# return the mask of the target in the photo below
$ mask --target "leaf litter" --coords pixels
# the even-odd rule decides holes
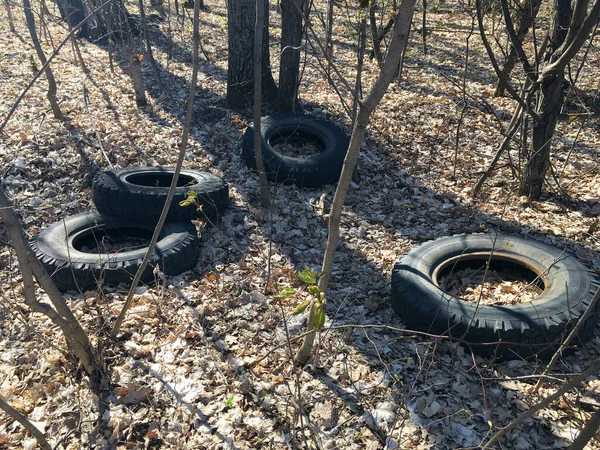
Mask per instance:
[[[439,24],[429,37],[427,58],[415,39],[408,46],[403,80],[391,88],[373,117],[341,220],[342,241],[336,257],[325,326],[349,326],[321,333],[313,365],[301,371],[291,363],[287,338],[303,333],[306,316],[288,316],[306,297],[295,274],[307,266],[319,270],[327,235],[327,221],[335,186],[306,190],[288,186],[273,187],[273,211],[262,211],[257,200],[258,181],[241,161],[239,139],[252,117],[225,108],[226,32],[224,4],[209,0],[201,18],[209,25],[201,31],[202,44],[211,59],[202,60],[192,137],[185,166],[213,171],[231,184],[232,207],[214,224],[200,223],[201,255],[195,270],[139,288],[122,328],[122,339],[112,343],[104,337],[125,301],[126,287],[99,286],[96,290],[65,296],[103,358],[111,381],[110,391],[99,399],[68,356],[59,332],[44,316],[30,311],[21,301],[19,271],[5,231],[0,226],[2,283],[0,299],[0,395],[42,429],[55,448],[288,448],[305,443],[327,449],[447,449],[475,447],[542,397],[553,393],[567,375],[579,372],[599,357],[600,340],[596,338],[561,358],[537,397],[529,394],[543,366],[535,361],[495,361],[475,356],[457,344],[393,331],[404,324],[392,311],[389,298],[389,275],[393,262],[415,245],[443,235],[499,230],[535,238],[571,251],[600,274],[597,220],[600,185],[596,153],[600,143],[597,118],[586,122],[569,158],[579,128],[568,122],[560,122],[552,158],[565,194],[552,193],[531,204],[513,194],[516,184],[506,157],[478,199],[469,194],[501,141],[495,117],[475,99],[485,98],[499,116],[506,119],[513,107],[511,100],[491,97],[493,77],[480,44],[472,39],[467,107],[457,149],[454,144],[463,94],[457,84],[463,69],[465,37],[451,25],[469,26],[463,16],[445,11],[428,11],[428,22]],[[0,148],[2,182],[30,236],[59,218],[92,209],[88,179],[90,166],[108,168],[83,107],[82,84],[87,86],[91,111],[108,158],[114,166],[175,164],[191,64],[187,46],[173,46],[171,60],[163,47],[155,48],[155,58],[173,75],[164,92],[149,91],[150,106],[137,110],[127,77],[118,63],[111,75],[106,52],[98,45],[79,43],[90,74],[86,79],[67,49],[53,63],[63,110],[71,119],[68,127],[53,119],[46,105],[44,80],[34,86],[8,126]],[[509,433],[508,441],[518,449],[566,447],[600,401],[597,376],[589,378],[576,390]],[[10,33],[2,17],[0,115],[4,114],[32,76],[28,56],[32,50]],[[308,113],[332,120],[350,133],[350,120],[310,52],[300,85],[301,107]],[[355,67],[353,13],[336,8],[334,63],[352,81]],[[31,448],[35,444],[17,422],[0,415],[0,447]],[[377,75],[377,63],[368,60],[363,71],[365,93]],[[593,71],[583,70],[582,89],[595,90]],[[149,33],[164,40],[166,23],[152,24]],[[298,295],[278,300],[274,295],[287,287],[299,290]],[[45,26],[64,37],[64,25],[50,19]],[[170,21],[180,34],[191,38],[190,26]],[[590,65],[597,70],[597,48],[591,48]],[[16,22],[20,36],[28,36],[21,18]],[[278,69],[278,50],[272,49],[272,67]],[[144,64],[144,75],[151,85],[152,71]],[[276,36],[278,15],[271,14]]]

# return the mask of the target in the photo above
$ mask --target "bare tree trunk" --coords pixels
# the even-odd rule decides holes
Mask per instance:
[[[200,0],[195,0],[194,5],[193,33],[192,73],[189,90],[186,116],[181,138],[181,144],[177,161],[163,210],[157,222],[147,250],[143,260],[135,275],[129,290],[128,295],[111,331],[111,337],[116,337],[122,322],[130,305],[142,275],[149,262],[150,258],[153,253],[168,212],[171,205],[181,170],[185,157],[191,124],[196,90],[198,70],[198,51],[200,42],[199,21]]]
[[[43,65],[46,65],[47,60],[38,38],[33,15],[31,5],[29,0],[23,0],[24,12],[29,32],[38,57]],[[56,98],[57,86],[52,71],[48,65],[45,70],[46,77],[48,82],[48,88],[47,97],[52,109],[54,116],[58,119],[63,119],[64,117],[61,111]]]
[[[235,108],[247,108],[253,104],[253,82],[254,76],[253,57],[254,32],[256,15],[255,0],[227,0],[228,19],[228,55],[227,88],[226,101],[229,106]],[[265,25],[263,29],[263,43],[261,67],[262,78],[261,82],[263,102],[271,102],[277,99],[277,87],[271,73],[268,40],[268,4],[265,4]]]
[[[565,95],[565,83],[564,72],[567,65],[584,44],[592,30],[600,18],[600,0],[596,0],[587,14],[588,0],[578,0],[575,5],[567,34],[563,33],[564,18],[558,16],[566,10],[566,6],[557,5],[559,9],[555,20],[554,41],[553,45],[557,45],[556,36],[563,36],[563,41],[560,46],[550,57],[550,64],[545,67],[540,76],[538,81],[541,91],[540,99],[537,110],[538,118],[533,125],[533,134],[529,158],[525,166],[519,193],[526,196],[531,200],[536,200],[540,198],[546,173],[550,165],[551,140],[554,134],[559,114],[563,104]],[[559,2],[568,2],[570,11],[569,0],[559,0]]]
[[[561,73],[553,79],[551,83],[543,88],[541,105],[538,110],[539,121],[533,123],[533,132],[530,153],[524,171],[521,185],[519,191],[519,195],[525,195],[532,200],[538,200],[541,195],[545,177],[550,165],[550,161],[551,141],[554,134],[560,112],[564,99],[564,73]]]
[[[380,36],[378,30],[376,17],[375,13],[377,5],[376,0],[373,0],[370,6],[369,13],[370,28],[372,37],[373,49],[373,54],[381,68],[383,64],[383,58],[381,54]]]
[[[333,56],[333,44],[332,40],[333,28],[333,24],[334,0],[327,0],[326,13],[326,25],[325,46],[326,52],[325,56],[328,61],[328,65],[329,67],[329,62]]]
[[[262,47],[263,30],[264,26],[264,4],[265,0],[256,0],[256,17],[254,43],[254,151],[256,164],[259,177],[261,196],[261,202],[263,206],[268,207],[270,202],[268,184],[262,154],[262,137],[261,128],[262,106],[261,84],[262,78],[261,73]]]
[[[84,73],[88,75],[89,71],[81,54],[79,46],[76,38],[74,34],[71,34],[71,42],[75,56],[76,61],[80,64]],[[65,0],[59,0],[58,2],[60,10],[65,12],[69,11],[69,6]],[[72,20],[70,14],[66,14],[64,18],[67,24],[70,34],[73,29],[73,25]]]
[[[364,61],[364,56],[366,45],[366,20],[364,17],[360,23],[359,32],[357,61],[357,69],[354,92],[352,115],[352,128],[354,128],[358,109],[358,105],[362,97],[362,72]]]
[[[399,64],[402,53],[407,41],[414,12],[416,0],[404,0],[398,10],[393,35],[385,62],[375,83],[367,98],[359,104],[359,110],[350,141],[349,146],[335,194],[329,219],[328,234],[328,239],[321,271],[322,275],[319,281],[319,288],[324,294],[327,290],[330,282],[334,257],[339,239],[339,231],[342,209],[352,176],[371,115],[381,100],[394,76]],[[304,364],[311,352],[315,334],[313,320],[309,320],[307,327],[308,334],[296,356],[297,361]],[[309,318],[314,317],[313,305],[310,306]]]
[[[0,217],[10,237],[15,250],[23,278],[23,293],[26,304],[35,311],[43,313],[51,319],[53,323],[61,328],[69,348],[72,353],[82,364],[88,374],[97,373],[94,353],[87,335],[67,305],[64,299],[28,244],[25,238],[22,226],[20,224],[9,200],[2,189],[0,189]],[[33,283],[34,275],[42,289],[46,292],[53,306],[40,302],[35,295],[35,287]]]
[[[154,58],[150,38],[148,32],[147,22],[143,0],[138,0],[138,4],[140,12],[140,19],[142,27],[143,35],[146,47],[146,54],[150,63],[152,67],[155,79],[160,89],[163,90],[163,86],[162,79],[159,72],[157,64]]]
[[[10,0],[4,0],[4,2],[5,8],[7,12],[7,16],[9,24],[9,30],[14,33],[15,31],[14,21],[12,13],[12,9],[10,4]]]
[[[296,111],[297,107],[299,75],[300,59],[300,46],[302,38],[302,11],[304,0],[281,0],[282,19],[281,44],[281,54],[279,76],[278,103],[278,112],[291,112]],[[299,7],[294,7],[292,2],[296,2]]]
[[[147,101],[145,93],[144,83],[143,78],[141,67],[142,56],[137,54],[131,54],[131,51],[128,58],[129,62],[129,75],[131,79],[133,85],[135,96],[136,104],[139,108],[147,105]]]

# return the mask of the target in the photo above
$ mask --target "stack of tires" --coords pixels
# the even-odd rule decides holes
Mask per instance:
[[[101,173],[95,177],[92,187],[92,197],[98,211],[79,214],[58,221],[34,236],[30,245],[61,292],[95,289],[98,284],[114,285],[130,283],[141,264],[157,222],[163,209],[175,169],[155,167],[130,167]],[[200,218],[214,221],[228,204],[228,186],[222,179],[208,172],[183,169],[180,174],[172,203],[149,264],[142,275],[142,282],[152,282],[155,278],[155,268],[169,277],[191,269],[196,265],[199,252],[197,230],[192,220]],[[180,202],[187,199],[190,192],[194,193],[196,205],[180,206]],[[115,246],[113,242],[119,242],[121,247]]]

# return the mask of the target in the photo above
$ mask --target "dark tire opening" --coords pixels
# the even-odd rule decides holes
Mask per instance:
[[[521,261],[507,257],[502,257],[494,256],[490,259],[488,254],[476,255],[478,254],[467,254],[458,256],[447,260],[434,270],[432,277],[433,282],[438,286],[442,286],[441,280],[453,273],[467,269],[484,274],[489,261],[488,273],[492,271],[498,273],[506,280],[521,281],[534,285],[541,291],[545,290],[544,273],[538,273],[534,267],[528,267]]]
[[[325,144],[323,140],[313,134],[303,132],[295,128],[287,128],[283,127],[274,131],[272,135],[268,137],[267,142],[275,151],[285,156],[295,158],[306,158],[316,154],[322,153],[325,149]]]
[[[119,253],[125,251],[129,251],[147,247],[151,240],[153,234],[150,230],[128,227],[120,227],[95,230],[86,230],[77,235],[72,241],[73,248],[84,253]]]
[[[169,188],[173,179],[173,174],[155,172],[131,174],[124,178],[126,182],[139,186],[156,187],[164,187]],[[193,177],[181,173],[178,178],[177,187],[190,186],[196,184],[196,182]]]

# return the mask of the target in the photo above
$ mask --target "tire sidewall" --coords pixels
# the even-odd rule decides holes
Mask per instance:
[[[273,181],[282,182],[296,182],[310,187],[335,182],[339,177],[348,148],[349,138],[342,129],[333,123],[323,119],[308,115],[301,115],[290,113],[283,113],[261,118],[261,141],[263,161],[268,174]],[[323,151],[305,158],[296,158],[287,156],[277,152],[269,143],[270,139],[282,128],[297,128],[305,133],[313,135],[323,142]],[[248,127],[242,138],[242,155],[248,166],[256,170],[256,164],[254,156],[254,131],[253,127]]]
[[[489,327],[495,332],[502,332],[505,327],[526,329],[538,327],[549,328],[580,317],[591,301],[590,293],[594,287],[588,270],[573,256],[559,249],[538,241],[512,236],[498,236],[494,243],[494,235],[456,235],[429,242],[408,253],[394,268],[392,275],[393,307],[411,322],[407,306],[417,312],[418,320],[428,317],[435,320],[434,328],[439,331],[455,324],[473,323],[480,327]],[[505,306],[479,305],[453,297],[443,291],[433,280],[433,273],[443,262],[453,257],[476,252],[490,252],[494,249],[494,254],[527,261],[528,265],[541,271],[548,269],[545,276],[545,288],[538,298],[530,302]],[[413,296],[415,300],[410,300],[407,296]]]
[[[153,233],[154,227],[150,224],[140,223],[104,216],[98,213],[85,213],[65,218],[64,221],[56,222],[38,234],[35,239],[35,244],[40,254],[53,259],[55,263],[74,264],[83,264],[102,267],[106,264],[132,262],[136,263],[143,260],[148,247],[117,253],[88,253],[77,250],[72,246],[74,239],[95,230],[99,230],[114,228],[138,228]],[[152,258],[153,262],[160,261],[162,255],[186,241],[191,234],[197,241],[197,231],[191,222],[177,222],[173,223],[166,223],[160,233]]]

